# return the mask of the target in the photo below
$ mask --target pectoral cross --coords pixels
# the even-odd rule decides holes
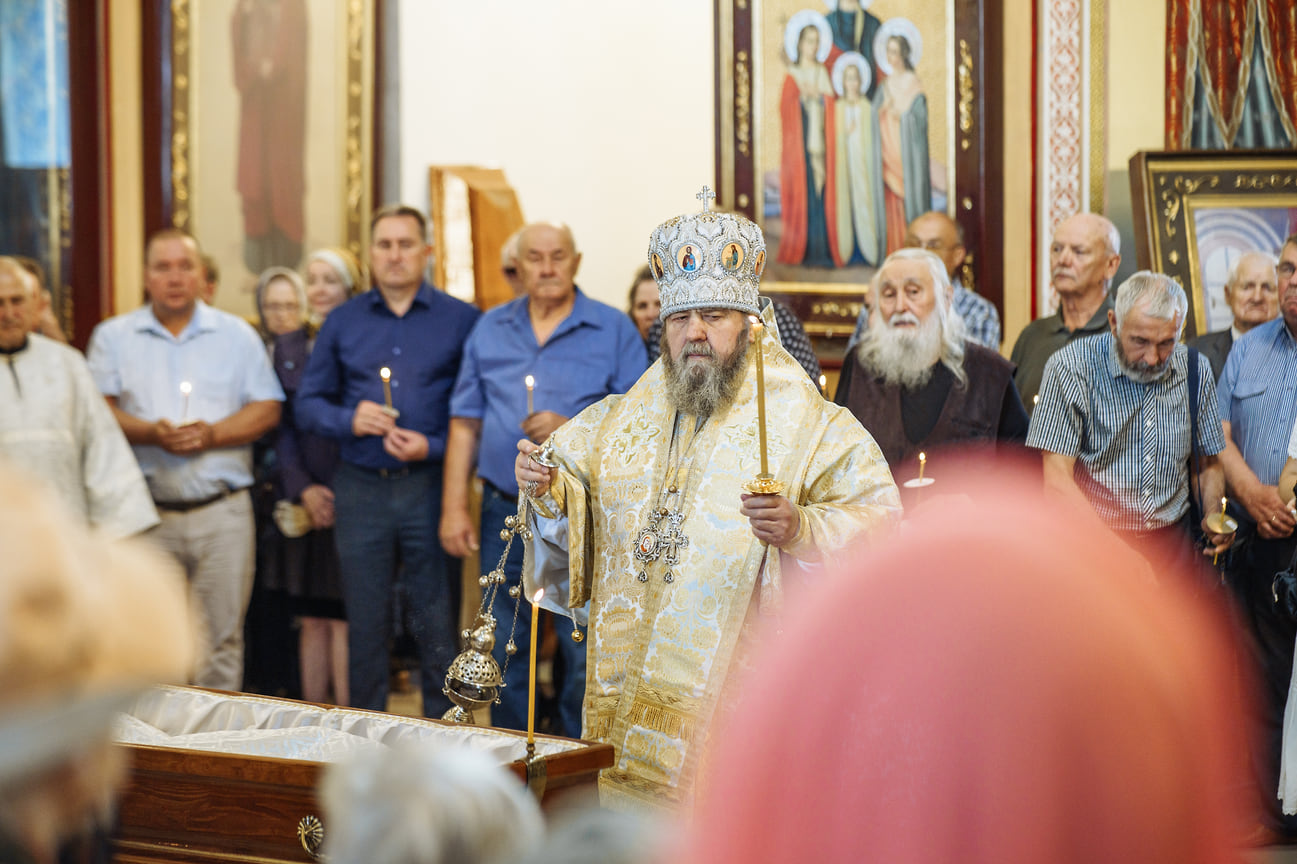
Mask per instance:
[[[701,192],[697,195],[695,197],[703,202],[703,212],[708,212],[709,208],[709,201],[716,198],[715,194],[711,191],[709,186],[704,185]]]
[[[649,524],[639,535],[634,554],[635,559],[646,564],[658,560],[660,556],[668,568],[663,580],[669,583],[674,581],[674,576],[670,568],[678,563],[679,550],[689,545],[688,537],[682,531],[683,514],[678,511],[669,511],[665,508],[659,508],[654,511]],[[641,568],[637,576],[639,582],[648,582],[647,568]],[[665,520],[666,528],[662,527]]]

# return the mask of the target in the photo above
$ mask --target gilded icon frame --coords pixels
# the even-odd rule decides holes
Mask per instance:
[[[143,7],[142,34],[146,49],[143,82],[146,101],[153,101],[158,110],[145,112],[145,230],[174,226],[192,232],[221,268],[222,288],[216,303],[240,314],[251,314],[253,274],[225,236],[227,222],[241,223],[238,192],[212,193],[218,182],[233,187],[240,139],[224,127],[237,127],[240,120],[233,92],[231,17],[247,0],[154,0]],[[368,243],[369,217],[373,207],[378,23],[381,0],[345,0],[336,4],[307,4],[306,73],[312,80],[304,153],[306,197],[302,256],[321,246],[342,246],[362,258]],[[325,117],[325,131],[311,125],[311,111]],[[204,177],[211,172],[223,172],[219,179]]]
[[[1190,300],[1186,338],[1221,328],[1224,313],[1217,317],[1223,268],[1237,252],[1253,249],[1277,254],[1285,237],[1297,228],[1297,157],[1287,152],[1243,151],[1143,151],[1130,158],[1130,169],[1138,267],[1172,275],[1184,288]]]
[[[961,275],[963,282],[993,302],[1003,312],[1003,147],[1002,0],[939,0],[944,6],[941,73],[945,104],[929,108],[930,124],[942,123],[950,178],[946,191],[947,211],[964,229],[968,259]],[[784,23],[772,15],[772,0],[715,0],[716,163],[718,206],[743,214],[763,225],[763,167],[769,164],[761,152],[763,135],[780,124],[780,117],[762,108],[766,104],[763,65],[777,60],[756,47],[768,41],[767,31]],[[863,283],[777,276],[772,266],[763,281],[763,292],[784,301],[799,315],[822,355],[834,355],[852,332],[863,294]],[[883,13],[903,12],[913,0],[864,0],[863,5]],[[806,0],[799,6],[817,10],[834,4]]]

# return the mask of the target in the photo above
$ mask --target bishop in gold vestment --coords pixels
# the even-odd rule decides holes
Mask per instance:
[[[517,476],[524,491],[529,481],[539,515],[524,569],[527,596],[548,585],[548,602],[577,611],[589,601],[589,637],[583,737],[614,744],[617,762],[600,777],[601,800],[609,806],[668,805],[686,800],[729,676],[743,658],[745,634],[760,617],[778,614],[786,583],[818,569],[872,528],[889,525],[900,515],[898,493],[879,447],[850,413],[823,399],[796,361],[767,334],[764,367],[769,473],[784,484],[784,496],[746,496],[742,486],[760,471],[755,349],[745,313],[757,311],[756,279],[765,254],[759,228],[738,216],[706,212],[670,221],[655,232],[649,260],[667,261],[660,283],[664,301],[664,354],[626,394],[602,399],[554,432],[544,452],[557,466],[547,472],[530,459],[538,447],[520,441]],[[708,413],[676,395],[671,377],[701,377],[697,367],[723,363],[733,357],[733,387]],[[683,271],[676,256],[687,242],[700,257],[696,271]],[[763,514],[782,510],[788,521],[782,535]],[[745,329],[728,339],[735,351],[725,354],[725,326]]]

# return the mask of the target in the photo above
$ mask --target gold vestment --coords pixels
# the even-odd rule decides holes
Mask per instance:
[[[622,808],[680,803],[687,794],[748,617],[776,614],[782,602],[783,555],[768,555],[739,510],[742,485],[760,472],[754,350],[749,350],[748,371],[732,405],[700,425],[687,454],[678,442],[674,460],[686,468],[680,477],[673,470],[671,444],[677,416],[667,397],[662,361],[655,363],[626,395],[606,397],[562,426],[549,440],[559,467],[557,481],[537,503],[541,519],[561,515],[568,517],[568,607],[577,608],[590,601],[588,650],[583,737],[614,744],[617,761],[599,779],[602,804]],[[800,507],[801,531],[783,552],[802,561],[825,563],[874,526],[890,525],[901,513],[897,489],[879,447],[849,411],[823,399],[800,365],[770,338],[766,339],[765,381],[770,473],[785,484],[785,495]],[[636,544],[667,484],[680,479],[685,544],[678,548],[678,563],[668,568],[662,559],[647,564],[634,558]],[[531,546],[523,570],[528,597],[536,591]],[[691,416],[683,424],[691,432],[696,424]]]

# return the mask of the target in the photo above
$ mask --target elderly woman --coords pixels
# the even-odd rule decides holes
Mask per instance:
[[[299,668],[302,699],[344,705],[349,701],[347,674],[347,632],[333,531],[334,517],[332,479],[338,460],[337,442],[298,429],[291,403],[307,363],[315,331],[332,310],[366,287],[364,271],[349,251],[325,247],[308,256],[302,306],[310,323],[276,336],[273,348],[274,366],[287,396],[276,443],[282,500],[301,505],[295,512],[306,517],[306,522],[289,528],[297,537],[285,537],[281,563],[284,587],[290,598],[290,608],[299,621]]]
[[[647,343],[653,323],[658,320],[661,306],[658,286],[646,264],[636,274],[630,289],[628,299],[628,314],[634,322],[641,336]]]

